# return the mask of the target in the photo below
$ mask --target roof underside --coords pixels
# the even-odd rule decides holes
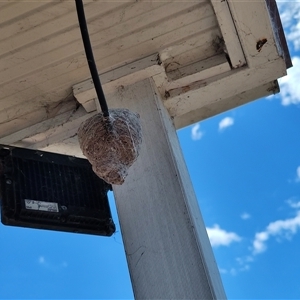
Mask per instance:
[[[204,1],[84,1],[90,36],[99,72],[106,73],[104,81],[104,91],[108,93],[122,83],[122,78],[127,78],[129,84],[145,77],[152,77],[159,87],[167,108],[175,120],[176,128],[181,127],[278,90],[275,80],[285,74],[286,66],[282,57],[282,49],[274,34],[267,7],[263,1],[252,3],[242,2],[238,3],[214,2]],[[69,125],[73,129],[55,139],[51,143],[57,143],[67,139],[76,132],[82,118],[86,118],[95,111],[94,98],[86,93],[94,88],[88,84],[90,76],[85,56],[77,19],[74,1],[43,1],[29,2],[25,1],[5,2],[1,1],[0,6],[0,24],[1,28],[0,45],[0,139],[0,143],[17,144],[34,148],[43,148],[46,144],[33,142],[30,137],[72,120],[78,121]],[[264,66],[271,65],[267,75],[262,71],[264,78],[259,84],[253,80],[244,88],[225,93],[225,101],[217,94],[213,94],[200,105],[194,101],[192,96],[204,88],[214,89],[214,84],[219,81],[226,86],[226,78],[234,85],[240,85],[236,80],[238,71],[251,73],[258,66]],[[265,40],[263,51],[258,49],[258,42]],[[260,16],[251,15],[250,9],[258,11]],[[175,109],[174,104],[180,102],[183,106]],[[252,22],[254,27],[249,30],[247,22]],[[276,69],[271,62],[278,60]],[[256,18],[264,16],[258,24]],[[108,84],[115,81],[114,86]],[[85,94],[77,92],[84,90]],[[245,29],[241,23],[243,19]],[[223,100],[216,103],[216,99]],[[243,96],[237,98],[242,92]]]

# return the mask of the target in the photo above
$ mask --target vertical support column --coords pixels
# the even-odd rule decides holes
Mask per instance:
[[[185,163],[174,126],[151,79],[148,79],[120,89],[112,95],[108,96],[109,107],[127,108],[140,114],[143,131],[143,142],[140,156],[131,168],[123,186],[113,186],[121,228],[135,299],[225,299],[226,297],[212,250]]]

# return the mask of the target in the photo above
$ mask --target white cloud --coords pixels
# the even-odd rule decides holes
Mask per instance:
[[[293,46],[296,51],[300,49],[300,1],[277,1],[277,3],[279,10],[282,23],[285,31],[285,35],[290,48]],[[292,58],[293,67],[287,70],[288,75],[279,80],[280,87],[281,91],[282,101],[282,105],[286,106],[292,104],[300,104],[300,85],[298,84],[300,76],[300,56],[296,56]]]
[[[300,200],[299,202],[295,202],[293,198],[292,198],[290,200],[289,198],[286,202],[290,205],[290,207],[297,209],[300,209]]]
[[[300,182],[300,166],[298,166],[296,172],[296,182]]]
[[[242,239],[236,233],[232,232],[228,232],[220,228],[219,225],[216,224],[211,228],[208,227],[206,228],[212,247],[224,246],[228,246],[233,242],[238,242]]]
[[[237,265],[234,267],[229,268],[231,269],[219,268],[219,272],[222,274],[229,274],[233,276],[237,275],[240,272],[244,272],[250,270],[250,265],[254,260],[255,259],[251,256],[248,256],[244,257],[237,257],[236,259]]]
[[[219,268],[219,272],[222,274],[225,274],[229,272],[225,269],[221,268]]]
[[[282,23],[285,30],[286,34],[287,41],[291,43],[294,47],[296,51],[300,49],[300,2],[298,1],[277,1],[278,6]]]
[[[298,22],[294,25],[292,26],[290,31],[287,35],[287,40],[292,43],[293,43],[295,50],[299,50],[300,48],[300,23],[298,18]],[[299,16],[299,13],[298,14]]]
[[[244,265],[243,267],[238,270],[242,271],[248,271],[250,269],[250,265]]]
[[[200,140],[202,138],[203,134],[202,130],[201,132],[200,129],[200,124],[199,123],[195,124],[192,128],[191,132],[191,136],[193,140]]]
[[[243,214],[242,213],[240,217],[244,220],[248,220],[247,219],[251,218],[251,215],[245,212]]]
[[[265,242],[269,239],[269,233],[267,232],[260,232],[255,234],[255,238],[253,242],[253,246],[254,250],[253,253],[255,254],[260,253],[265,251],[267,247],[266,246]]]
[[[249,263],[254,261],[253,257],[251,256],[247,256],[242,258],[241,257],[237,257],[236,260],[237,261],[239,265],[244,266]]]
[[[256,233],[255,236],[253,243],[253,254],[256,254],[264,252],[267,248],[266,242],[271,236],[278,237],[282,237],[289,239],[293,236],[292,235],[296,234],[298,230],[300,227],[300,211],[298,211],[296,216],[293,218],[288,219],[284,220],[279,220],[272,222],[268,225],[264,231]]]
[[[65,261],[60,265],[65,268],[68,267],[68,263]]]
[[[230,270],[230,274],[234,276],[237,275],[237,270],[235,268],[231,268]]]
[[[45,260],[44,256],[40,256],[38,260],[39,263],[41,264],[45,264]]]
[[[234,123],[234,119],[230,117],[226,117],[220,121],[219,126],[219,130],[223,130],[228,127],[233,125]]]
[[[292,58],[293,67],[287,70],[288,75],[284,77],[279,79],[281,101],[282,105],[287,106],[291,104],[300,104],[300,87],[299,83],[300,73],[300,57],[296,56]]]
[[[290,218],[282,220],[278,220],[271,222],[266,226],[265,230],[256,233],[252,242],[252,246],[248,248],[250,252],[248,255],[236,258],[236,264],[231,267],[231,269],[220,269],[220,273],[233,275],[237,275],[239,272],[243,272],[247,271],[251,268],[251,264],[255,261],[256,255],[260,254],[267,250],[267,243],[271,238],[275,238],[276,241],[279,242],[285,239],[291,240],[294,235],[300,230],[300,203],[299,198],[293,197],[285,201],[289,206],[295,209],[296,213],[295,217]],[[234,233],[227,232],[224,230],[220,229],[218,225],[214,225],[214,227],[209,229],[207,228],[211,242],[212,246],[227,245],[231,242],[241,240],[241,238]],[[233,234],[234,239],[230,239],[231,234]]]
[[[68,267],[68,263],[65,261],[64,260],[61,264],[49,262],[49,260],[45,260],[47,259],[45,257],[41,255],[38,259],[38,263],[44,268],[51,271],[58,271],[62,268],[66,268]]]

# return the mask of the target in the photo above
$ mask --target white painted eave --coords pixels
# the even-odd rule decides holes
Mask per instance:
[[[274,20],[270,16],[270,10],[264,1],[251,2],[245,1],[204,1],[198,4],[188,2],[176,7],[170,1],[165,3],[147,2],[116,4],[104,4],[104,11],[113,18],[126,14],[119,20],[122,26],[107,17],[107,22],[112,25],[102,32],[113,34],[117,28],[126,32],[128,25],[138,21],[147,23],[155,29],[146,27],[132,32],[127,39],[123,38],[124,43],[138,43],[133,47],[123,50],[121,46],[118,53],[111,45],[118,47],[119,39],[101,35],[99,29],[104,25],[96,18],[95,3],[88,2],[86,6],[87,13],[92,16],[89,25],[96,58],[103,56],[96,62],[100,67],[100,76],[110,107],[114,107],[113,99],[109,96],[119,89],[151,77],[178,129],[235,107],[265,96],[279,92],[277,79],[285,75],[287,66],[283,53],[286,52],[275,33]],[[45,68],[44,74],[49,77],[49,81],[43,81],[42,69],[32,68],[38,72],[26,77],[19,85],[20,92],[16,99],[9,95],[8,87],[15,81],[10,81],[2,93],[5,97],[0,99],[3,105],[0,109],[0,117],[3,121],[0,126],[0,143],[59,152],[66,152],[63,145],[76,145],[76,155],[80,155],[76,141],[74,137],[81,122],[96,112],[96,94],[89,76],[84,54],[59,61],[59,43],[56,48],[50,52],[43,48],[47,59],[53,57],[54,63]],[[7,69],[14,76],[13,72],[19,68],[31,68],[34,59],[16,63],[16,54],[12,53],[12,69]],[[172,18],[164,20],[158,16],[162,5],[174,11]],[[66,10],[66,19],[75,24],[71,4],[63,3],[61,7]],[[82,47],[81,41],[78,37],[78,28],[73,24],[71,30],[75,38],[77,47]],[[38,30],[29,28],[25,35],[34,40],[30,33]],[[147,34],[157,35],[154,44]],[[46,23],[39,21],[40,28],[48,28]],[[155,26],[150,21],[160,20],[160,26]],[[104,56],[104,49],[112,52],[111,56]],[[21,47],[16,53],[26,55],[26,46],[23,53]],[[48,5],[47,9],[60,13],[52,6]],[[14,44],[26,43],[23,36],[22,41],[16,40]],[[186,18],[194,22],[184,25]],[[198,26],[202,26],[202,31],[196,34]],[[59,39],[63,38],[60,32],[56,34]],[[39,41],[39,47],[43,47],[43,40]],[[30,8],[21,7],[26,11],[30,12]],[[54,78],[51,70],[58,73]],[[106,39],[108,44],[102,43],[102,39]],[[63,21],[63,14],[57,19]],[[20,69],[25,75],[27,69]],[[57,85],[57,89],[53,90],[53,84]],[[55,4],[58,10],[61,4]],[[29,99],[24,102],[17,99]],[[114,56],[115,64],[111,63]],[[44,7],[41,3],[36,6]],[[44,46],[48,45],[45,39]],[[73,94],[76,100],[72,99]]]

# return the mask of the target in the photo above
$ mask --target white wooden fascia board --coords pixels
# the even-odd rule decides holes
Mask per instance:
[[[286,74],[285,65],[282,59],[278,60],[259,67],[255,69],[250,69],[246,67],[231,71],[211,78],[205,81],[197,82],[190,86],[177,89],[170,91],[171,97],[164,101],[164,104],[175,119],[176,128],[190,124],[196,119],[202,118],[200,110],[210,107],[215,107],[212,115],[234,107],[264,95],[252,93],[258,87]],[[69,120],[62,125],[62,120],[65,115],[59,116],[55,120],[61,125],[53,127],[54,123],[49,121],[45,121],[15,133],[0,140],[1,143],[30,148],[39,149],[51,144],[56,143],[75,135],[80,124],[86,119],[93,115],[96,111],[87,114],[83,108],[79,108],[74,114],[68,115]],[[233,102],[230,104],[224,104],[233,101],[230,99],[238,99],[239,95],[243,95],[245,92],[244,99],[242,96],[240,104]],[[220,103],[220,109],[216,108],[217,102]],[[200,114],[196,118],[195,114]],[[95,102],[92,103],[96,107]]]
[[[32,149],[40,149],[46,147],[51,144],[59,142],[63,140],[72,136],[76,135],[78,128],[82,122],[94,115],[96,112],[88,114],[86,112],[81,106],[68,121],[63,124],[47,130],[43,132],[24,139],[18,142],[13,143],[14,146],[22,147]]]
[[[100,75],[104,93],[107,94],[111,93],[115,89],[122,85],[131,85],[137,81],[145,79],[164,71],[164,69],[159,60],[160,59],[157,53],[147,57],[105,73]],[[89,79],[89,80],[79,83],[73,86],[73,93],[78,102],[85,106],[85,102],[86,103],[93,99],[97,97],[92,80],[93,79]],[[97,109],[95,106],[93,110]]]
[[[188,85],[196,81],[203,80],[226,72],[231,70],[230,66],[224,54],[217,55],[205,60],[193,63],[193,64],[179,68],[178,70],[166,73],[164,68],[157,59],[158,57],[156,54],[103,74],[101,77],[104,93],[107,95],[120,88],[151,77],[155,80],[157,86],[162,96],[169,90]],[[83,106],[87,112],[96,111],[97,96],[91,79],[84,82],[77,84],[73,87],[74,96]]]
[[[220,100],[220,101],[208,104],[198,108],[185,114],[178,116],[174,118],[174,124],[177,130],[190,125],[221,113],[234,108],[242,105],[254,100],[274,94],[279,93],[279,88],[277,80],[276,80],[260,86],[225,99]]]
[[[52,144],[50,144],[44,148],[40,148],[39,150],[42,150],[47,152],[58,153],[77,157],[82,158],[86,158],[83,154],[80,148],[77,136],[71,136],[60,141]]]
[[[61,114],[55,117],[25,128],[7,136],[0,138],[0,144],[9,145],[10,145],[24,139],[32,136],[46,131],[50,129],[58,126],[63,124],[71,118],[74,113],[74,110],[73,110]]]
[[[2,139],[2,143],[18,146],[37,149],[45,147],[49,144],[58,142],[67,137],[74,135],[79,125],[78,121],[72,122],[75,118],[83,117],[85,113],[83,109],[79,109],[75,114],[59,116],[51,120],[42,122],[13,134]],[[230,70],[229,65],[224,55],[218,55],[211,58],[189,66],[184,67],[179,70],[180,76],[174,72],[171,72],[170,78],[178,78],[177,80],[169,81],[163,68],[159,70],[163,78],[166,78],[164,89],[177,88],[191,83],[196,80],[201,80]],[[107,84],[112,84],[115,88],[120,87],[120,79],[123,84],[142,80],[141,73],[144,67],[148,67],[149,73],[143,72],[149,77],[157,72],[151,73],[157,65],[157,54],[140,61],[136,64],[131,64],[125,68],[120,68],[104,74],[104,89]],[[90,80],[72,87],[76,98],[85,101],[83,105],[86,112],[95,112],[98,102],[96,97],[88,101],[85,97],[89,97],[91,93],[95,94],[94,84]],[[114,82],[109,80],[114,78]],[[64,126],[59,126],[64,123]],[[201,70],[200,73],[196,71]]]
[[[93,98],[82,104],[85,110],[89,113],[95,111],[97,108],[97,103],[99,103],[98,98],[96,97],[94,98]]]
[[[215,12],[216,16],[222,35],[225,45],[223,50],[227,53],[230,58],[231,63],[233,69],[238,68],[244,66],[246,63],[246,61],[241,44],[235,27],[228,4],[226,0],[222,0],[214,1],[216,0],[211,0],[211,3]]]
[[[174,89],[182,87],[186,88],[187,87],[195,82],[207,79],[211,77],[225,73],[231,70],[230,66],[224,54],[219,54],[207,59],[179,68],[170,72],[163,72],[152,77],[159,91],[163,98],[168,95],[168,91]]]
[[[285,75],[286,75],[286,69],[284,60],[281,58],[253,68],[243,67],[209,79],[204,81],[197,82],[187,88],[185,87],[169,91],[169,97],[164,102],[164,104],[173,118],[187,113],[191,111],[196,110],[211,103],[217,102],[223,99],[229,98],[241,93],[255,88]]]
[[[188,85],[196,81],[203,80],[226,72],[231,70],[230,66],[224,54],[220,54],[222,55],[217,55],[202,61],[197,62],[190,65],[179,68],[171,72],[167,73],[167,77],[168,81],[165,84],[165,89],[166,91]],[[153,76],[153,77],[155,81],[155,76]]]
[[[218,26],[207,26],[206,28],[201,27],[201,38],[197,32],[192,37],[188,37],[181,42],[177,44],[172,44],[161,50],[159,52],[161,60],[164,64],[167,72],[171,72],[171,71],[176,69],[180,66],[186,65],[202,59],[199,56],[200,53],[205,55],[201,57],[208,57],[212,55],[216,54],[217,47],[212,47],[213,38],[221,36]],[[205,18],[206,21],[207,23],[209,18]],[[209,51],[208,55],[204,54]],[[203,25],[201,21],[201,26]]]
[[[279,58],[280,54],[278,50],[269,14],[266,4],[264,0],[257,1],[241,0],[240,1],[228,0],[229,7],[236,27],[243,50],[248,64],[250,68],[261,65]]]
[[[18,106],[17,110],[15,105],[6,110],[1,111],[0,114],[1,125],[0,132],[0,137],[3,138],[29,127],[39,123],[44,120],[50,120],[54,117],[63,114],[63,113],[73,111],[76,107],[76,102],[73,98],[69,98],[70,94],[67,97],[57,102],[48,102],[42,103],[41,99],[38,101],[28,101],[23,104]],[[17,115],[18,110],[25,111],[21,116]]]

